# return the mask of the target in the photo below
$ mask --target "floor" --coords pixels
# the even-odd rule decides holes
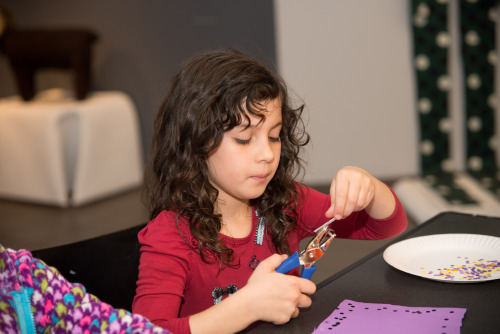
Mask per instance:
[[[15,249],[24,248],[30,250],[42,249],[66,244],[91,238],[146,223],[148,215],[146,209],[141,200],[142,189],[134,189],[81,207],[69,208],[63,208],[18,202],[0,199],[0,242],[3,246]]]
[[[66,244],[91,238],[146,223],[147,219],[147,212],[141,200],[142,189],[134,189],[109,198],[77,208],[59,208],[41,205],[24,203],[0,199],[0,242],[3,246],[15,249],[25,248],[29,250],[38,250]],[[332,243],[329,250],[322,259],[317,262],[318,268],[312,279],[316,284],[321,281],[384,245],[392,239],[377,241],[335,239]],[[315,187],[321,191],[328,191],[328,187]],[[414,228],[414,224],[409,222],[408,229]],[[307,244],[307,240],[303,242],[303,248]]]

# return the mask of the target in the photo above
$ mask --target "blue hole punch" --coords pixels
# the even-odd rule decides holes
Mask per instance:
[[[276,268],[276,271],[284,274],[295,268],[301,266],[301,270],[300,277],[310,279],[317,268],[314,263],[323,255],[336,235],[328,226],[328,224],[325,224],[317,230],[317,234],[310,242],[305,250],[300,254],[296,251],[291,256],[281,263],[281,265]]]

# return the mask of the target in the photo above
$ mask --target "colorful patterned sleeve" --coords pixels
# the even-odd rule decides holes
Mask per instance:
[[[100,301],[97,297],[86,292],[83,285],[68,282],[55,268],[47,266],[43,261],[33,257],[29,251],[25,250],[14,251],[0,245],[0,333],[145,333],[156,333],[161,334],[170,333],[166,330],[155,326],[144,317],[140,315],[131,313],[123,309],[115,309],[110,305]]]

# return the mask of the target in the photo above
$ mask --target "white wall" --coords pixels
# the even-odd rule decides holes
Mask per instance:
[[[413,105],[414,94],[411,58],[411,40],[408,1],[394,0],[317,0],[313,1],[291,0],[275,0],[277,59],[280,72],[296,95],[306,103],[307,128],[312,137],[312,143],[307,147],[305,183],[318,184],[330,182],[336,170],[346,165],[355,165],[366,169],[379,178],[394,178],[418,173],[417,138],[417,118]]]

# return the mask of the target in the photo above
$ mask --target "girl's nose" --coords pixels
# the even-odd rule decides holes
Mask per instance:
[[[258,146],[257,159],[258,161],[262,161],[269,162],[273,161],[275,157],[275,152],[272,147],[273,143],[272,142],[271,144],[269,140],[263,140],[261,144]],[[274,145],[278,145],[275,142]]]

